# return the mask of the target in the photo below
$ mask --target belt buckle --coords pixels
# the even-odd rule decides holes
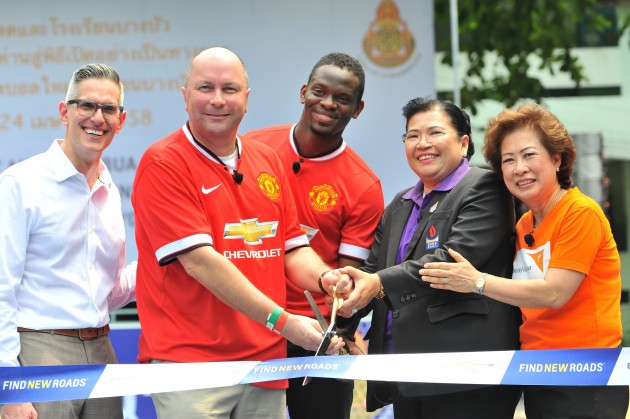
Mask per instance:
[[[84,338],[83,333],[83,329],[77,329],[79,339],[83,341],[83,340],[87,340],[88,339]]]
[[[86,340],[91,340],[95,338],[98,333],[97,329],[77,329],[78,331],[78,335],[79,339],[83,341]]]

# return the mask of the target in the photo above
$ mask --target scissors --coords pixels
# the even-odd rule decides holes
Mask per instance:
[[[336,296],[336,284],[333,288],[333,304],[331,314],[331,323],[328,325],[317,304],[308,290],[303,291],[311,307],[315,314],[316,318],[324,332],[323,338],[314,356],[320,356],[325,355],[330,345],[332,339],[336,334],[336,317],[338,309],[343,299]],[[302,386],[307,385],[310,381],[311,377],[305,376]]]

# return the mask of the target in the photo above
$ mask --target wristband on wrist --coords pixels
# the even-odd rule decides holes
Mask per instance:
[[[282,331],[289,317],[289,313],[283,310],[278,319],[273,330],[275,332],[282,335]]]
[[[272,312],[268,315],[266,325],[267,328],[273,331],[275,328],[279,318],[284,311],[280,306],[276,306]]]
[[[326,295],[330,295],[329,294],[325,289],[323,286],[322,281],[323,277],[329,272],[331,272],[331,270],[327,270],[323,272],[322,272],[319,277],[318,280],[318,284],[321,291],[323,293]]]

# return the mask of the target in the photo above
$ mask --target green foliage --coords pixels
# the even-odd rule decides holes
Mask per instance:
[[[460,52],[469,59],[461,89],[462,105],[476,115],[478,102],[487,99],[493,99],[509,107],[526,98],[540,103],[545,94],[545,89],[540,80],[531,70],[547,71],[551,74],[566,73],[578,89],[586,79],[584,68],[572,51],[576,46],[580,29],[611,32],[615,43],[630,24],[628,18],[617,30],[616,23],[600,12],[601,1],[595,0],[459,0],[458,9],[459,16]],[[443,27],[449,25],[449,1],[437,0],[435,4],[436,25]],[[438,37],[435,48],[445,52],[443,62],[452,66],[452,58],[449,37]]]

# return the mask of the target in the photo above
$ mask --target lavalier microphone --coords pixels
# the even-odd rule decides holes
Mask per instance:
[[[524,238],[525,241],[528,246],[528,247],[532,247],[533,243],[534,245],[534,241],[535,241],[533,236],[532,233],[529,233],[525,235]]]
[[[234,172],[232,175],[233,178],[235,183],[238,185],[239,185],[242,183],[244,176],[243,174],[238,172]]]
[[[293,172],[296,174],[300,171],[301,167],[301,165],[299,161],[295,161],[294,163],[293,161],[292,168]]]

